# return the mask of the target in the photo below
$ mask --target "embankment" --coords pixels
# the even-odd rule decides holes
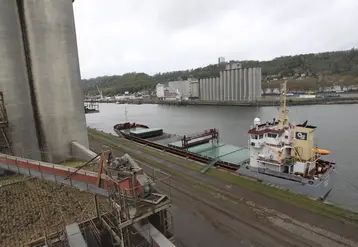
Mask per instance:
[[[184,100],[178,101],[149,99],[131,100],[122,101],[110,100],[100,100],[95,102],[105,103],[114,103],[116,102],[122,104],[126,103],[131,104],[150,104],[173,105],[199,105],[222,106],[241,106],[248,107],[252,106],[255,107],[259,106],[263,107],[268,106],[277,106],[281,104],[279,99],[265,98],[260,100],[247,102],[241,101],[213,101],[191,100]],[[335,98],[333,97],[331,98],[314,98],[310,99],[298,98],[288,98],[286,103],[290,106],[301,105],[338,104],[358,104],[358,97],[339,97]],[[85,102],[94,102],[89,100]]]

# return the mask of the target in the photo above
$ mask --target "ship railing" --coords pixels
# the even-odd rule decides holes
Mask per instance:
[[[212,135],[218,134],[218,132],[215,128],[213,129],[205,130],[202,132],[198,132],[193,134],[187,135],[185,137],[186,140],[189,141],[193,139],[194,139],[207,136]]]
[[[256,170],[260,173],[271,175],[277,177],[279,177],[302,183],[304,179],[303,177],[297,176],[292,174],[279,172],[275,171],[265,168],[259,168]]]

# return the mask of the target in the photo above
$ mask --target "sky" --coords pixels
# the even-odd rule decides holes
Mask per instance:
[[[108,75],[118,75],[130,72],[142,72],[152,75],[156,73],[195,68],[217,63],[218,57],[225,57],[226,61],[233,60],[268,60],[280,56],[348,49],[358,46],[358,0],[218,0],[75,0],[74,5],[74,10],[82,79]]]

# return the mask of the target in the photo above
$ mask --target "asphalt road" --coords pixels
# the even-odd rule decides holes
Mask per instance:
[[[146,155],[147,159],[155,160],[173,171],[179,171],[187,176],[173,175],[171,183],[172,187],[171,194],[173,203],[170,211],[173,215],[175,236],[177,246],[191,247],[244,246],[298,246],[328,246],[332,247],[351,246],[358,246],[358,229],[354,226],[321,216],[292,205],[287,205],[279,201],[243,189],[214,178],[206,176],[177,165],[171,164],[159,158],[144,153],[139,149],[133,149],[122,144],[121,151],[113,150],[116,156],[120,156],[124,153]],[[112,145],[117,143],[96,137],[96,141],[90,141],[90,147],[95,151],[99,151],[105,142]]]

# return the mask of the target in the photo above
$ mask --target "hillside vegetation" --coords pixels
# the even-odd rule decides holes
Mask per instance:
[[[240,62],[244,68],[251,67],[262,67],[263,88],[274,88],[278,87],[281,79],[286,77],[289,79],[288,86],[291,90],[314,90],[322,86],[340,85],[345,86],[354,85],[358,84],[358,49],[352,49],[345,51],[338,51],[313,54],[306,54],[291,56],[282,56],[269,61],[234,61]],[[176,71],[164,73],[159,73],[152,76],[142,73],[129,73],[121,75],[105,76],[84,80],[87,86],[87,93],[93,94],[97,93],[96,84],[103,90],[104,94],[115,94],[122,93],[126,91],[135,92],[148,89],[153,89],[157,83],[164,83],[172,80],[183,79],[190,77],[198,78],[213,77],[219,76],[220,68],[216,63],[205,67],[181,71]]]

